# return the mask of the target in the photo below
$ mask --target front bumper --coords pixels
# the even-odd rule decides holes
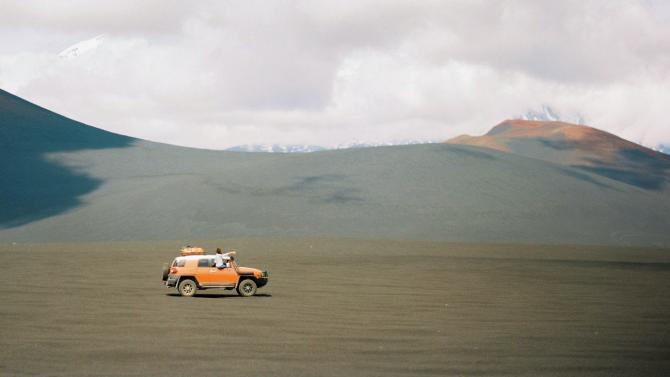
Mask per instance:
[[[260,288],[266,285],[268,285],[267,284],[269,280],[268,272],[267,271],[263,271],[261,278],[257,279],[257,287]]]

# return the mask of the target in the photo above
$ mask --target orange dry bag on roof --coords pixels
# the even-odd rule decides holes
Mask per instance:
[[[204,253],[204,249],[199,247],[186,246],[181,248],[180,253],[181,256],[196,255],[203,255]]]

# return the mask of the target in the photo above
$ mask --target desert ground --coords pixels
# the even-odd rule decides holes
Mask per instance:
[[[48,375],[53,376],[219,376],[223,375],[278,376],[666,376],[670,366],[670,249],[397,241],[368,241],[349,239],[267,238],[190,241],[211,251],[217,245],[238,250],[240,264],[270,270],[270,283],[253,298],[239,298],[232,291],[210,290],[188,299],[161,285],[161,264],[171,260],[185,241],[159,241],[53,244],[8,244],[0,246],[0,261],[4,267],[0,300],[0,376]]]

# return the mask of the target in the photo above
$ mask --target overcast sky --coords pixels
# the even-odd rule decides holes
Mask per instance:
[[[0,1],[0,87],[40,105],[90,125],[141,138],[181,145],[219,149],[236,145],[265,143],[333,145],[355,141],[382,142],[409,140],[443,140],[461,134],[481,134],[503,120],[549,104],[566,121],[581,117],[588,124],[651,147],[670,141],[670,1],[363,1],[97,1]],[[100,35],[98,39],[81,45],[77,56],[60,54],[69,47]]]

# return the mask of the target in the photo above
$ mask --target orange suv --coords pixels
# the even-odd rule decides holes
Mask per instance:
[[[193,296],[197,290],[202,290],[214,288],[222,288],[228,290],[236,289],[239,295],[244,297],[253,296],[258,289],[268,284],[268,273],[257,269],[238,266],[234,257],[230,257],[224,268],[216,268],[215,263],[215,256],[196,253],[196,255],[188,255],[182,250],[182,256],[177,257],[169,266],[164,266],[163,273],[163,280],[167,287],[175,287],[182,296]]]

